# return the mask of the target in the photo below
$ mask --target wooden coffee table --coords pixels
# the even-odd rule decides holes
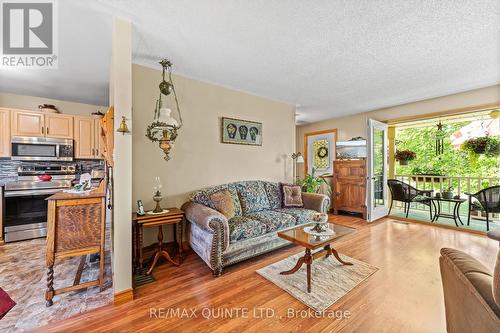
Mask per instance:
[[[327,258],[332,255],[343,265],[353,265],[352,263],[343,261],[336,250],[330,245],[333,241],[341,237],[354,232],[355,229],[348,227],[331,223],[328,223],[329,228],[334,231],[334,235],[322,236],[320,237],[309,234],[304,231],[304,227],[315,225],[313,224],[309,224],[298,226],[294,228],[278,232],[278,236],[293,243],[305,247],[305,255],[299,259],[294,267],[287,271],[279,272],[283,275],[289,275],[297,272],[305,263],[307,270],[307,292],[311,293],[311,265],[314,260],[326,256]],[[313,253],[311,251],[321,248],[321,250]]]

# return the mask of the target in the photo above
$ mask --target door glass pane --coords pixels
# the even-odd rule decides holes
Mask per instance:
[[[373,159],[373,178],[374,186],[373,197],[374,207],[383,206],[385,205],[383,188],[384,174],[385,170],[384,169],[384,130],[375,128],[373,130],[373,149],[372,153]]]

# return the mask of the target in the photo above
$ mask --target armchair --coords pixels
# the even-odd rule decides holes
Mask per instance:
[[[433,190],[420,190],[410,185],[398,180],[394,179],[389,179],[388,184],[391,194],[391,200],[390,207],[388,215],[390,215],[391,209],[392,211],[393,201],[397,201],[404,202],[405,205],[404,210],[406,214],[406,218],[408,217],[410,206],[412,202],[420,202],[430,207],[429,208],[430,217],[432,220],[432,209],[430,201],[424,199],[420,199],[420,196],[424,196],[431,197]]]
[[[486,212],[486,217],[487,231],[489,231],[489,213],[500,213],[500,186],[493,186],[481,190],[478,192],[473,194],[469,193],[464,193],[469,196],[469,201],[468,218],[467,225],[471,224],[470,223],[471,215],[471,210],[477,210]],[[480,205],[474,205],[473,199],[476,199]]]
[[[454,249],[442,248],[439,260],[444,296],[447,333],[473,332],[477,333],[500,332],[500,250],[497,254],[496,266],[493,273],[481,263],[467,254]],[[487,236],[500,242],[500,231],[492,231]]]

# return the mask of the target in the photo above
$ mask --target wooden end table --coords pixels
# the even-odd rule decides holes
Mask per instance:
[[[309,226],[314,226],[314,224],[309,224],[298,226],[294,228],[278,232],[279,237],[301,246],[305,248],[305,255],[299,258],[295,266],[291,269],[287,271],[279,272],[283,275],[289,275],[295,273],[301,268],[303,264],[307,264],[307,292],[311,293],[311,265],[314,260],[324,256],[327,258],[332,255],[343,265],[353,265],[352,263],[343,261],[336,250],[332,247],[331,243],[335,240],[341,237],[354,232],[355,229],[331,223],[328,223],[329,228],[334,231],[334,235],[322,236],[319,237],[306,233],[303,228]],[[311,251],[321,248],[321,250],[314,253]]]
[[[182,248],[182,243],[184,212],[177,208],[168,208],[168,212],[160,214],[155,214],[137,215],[137,213],[133,213],[133,245],[134,267],[143,270],[143,255],[142,251],[143,241],[143,228],[158,227],[158,244],[150,268],[147,270],[146,275],[151,274],[157,263],[160,257],[164,257],[168,261],[178,267],[182,262],[183,257]],[[178,262],[174,261],[173,259],[163,246],[163,225],[174,225],[175,232],[174,233],[175,241],[178,247]]]

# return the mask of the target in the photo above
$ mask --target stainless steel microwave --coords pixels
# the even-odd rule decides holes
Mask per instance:
[[[42,137],[12,137],[11,142],[11,152],[12,160],[50,161],[72,161],[74,150],[73,140],[69,139],[46,138]]]

